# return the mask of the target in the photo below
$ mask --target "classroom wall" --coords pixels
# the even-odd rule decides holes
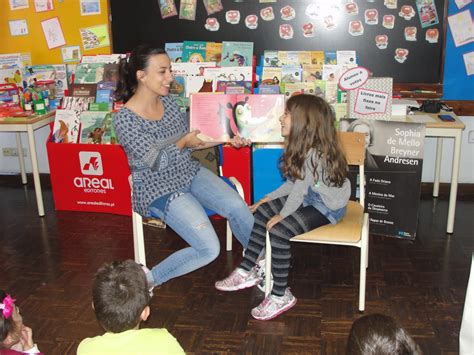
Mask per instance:
[[[60,47],[49,50],[41,26],[41,21],[58,16],[67,46],[80,45],[82,55],[101,54],[111,54],[111,46],[84,51],[81,40],[79,29],[108,23],[109,13],[107,0],[100,0],[101,15],[80,16],[80,0],[53,0],[53,10],[44,12],[36,13],[33,0],[29,0],[29,8],[11,11],[8,0],[0,0],[0,54],[7,53],[30,52],[33,65],[50,64],[61,64],[62,60]],[[16,147],[15,134],[1,132],[0,136],[0,174],[19,173],[18,157],[4,157],[1,151],[3,147]],[[49,173],[49,168],[45,144],[49,130],[48,126],[35,131],[39,167],[41,173]],[[27,19],[29,35],[11,37],[8,21],[20,19]],[[27,171],[31,173],[31,165],[28,151],[26,162]],[[28,147],[26,134],[21,134],[24,148]]]

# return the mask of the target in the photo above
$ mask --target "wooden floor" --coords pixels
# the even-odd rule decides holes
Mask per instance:
[[[251,318],[249,310],[260,302],[262,294],[256,289],[225,293],[214,290],[214,281],[227,275],[241,259],[241,247],[234,243],[233,253],[221,252],[219,258],[210,265],[190,274],[171,281],[156,290],[151,304],[152,314],[145,327],[165,327],[178,339],[187,353],[270,354],[306,353],[311,354],[343,354],[348,333],[353,321],[361,316],[357,310],[358,280],[358,255],[356,249],[328,246],[293,245],[294,260],[289,282],[299,302],[292,310],[272,321],[262,323]],[[50,188],[45,183],[44,194],[46,217],[38,218],[34,189],[21,186],[20,177],[0,177],[0,286],[16,297],[26,324],[33,328],[35,340],[44,354],[74,354],[81,339],[102,333],[91,308],[91,280],[96,269],[105,261],[133,258],[131,218],[116,215],[55,211]],[[421,202],[418,236],[414,242],[381,237],[370,237],[370,258],[367,276],[367,291],[366,314],[379,312],[393,316],[403,324],[427,354],[457,354],[458,338],[471,257],[474,250],[473,200],[458,201],[454,236],[445,235],[447,201],[427,198]],[[145,237],[148,264],[153,265],[185,244],[171,231],[145,227]],[[223,243],[225,231],[224,221],[216,221],[215,225]]]

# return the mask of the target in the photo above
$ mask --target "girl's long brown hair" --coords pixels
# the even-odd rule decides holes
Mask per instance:
[[[317,168],[317,163],[314,158],[311,164],[318,181],[321,177],[326,184],[333,185],[339,187],[343,185],[347,172],[347,162],[339,142],[334,124],[335,124],[335,116],[330,106],[325,100],[313,95],[302,94],[291,97],[286,104],[286,108],[291,116],[291,127],[290,132],[285,141],[285,149],[282,159],[281,169],[284,176],[288,178],[297,179],[304,179],[304,165],[308,152],[313,148],[318,152],[319,158],[323,166],[323,176],[319,177],[316,172]]]

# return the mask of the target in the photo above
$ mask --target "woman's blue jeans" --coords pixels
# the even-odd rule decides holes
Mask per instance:
[[[254,222],[254,218],[245,202],[234,189],[229,186],[220,178],[202,166],[192,181],[190,188],[184,191],[176,197],[170,198],[163,210],[152,206],[150,208],[152,214],[161,217],[189,246],[174,253],[155,266],[151,270],[155,287],[173,278],[186,274],[212,262],[220,253],[220,242],[203,206],[214,211],[228,220],[233,233],[242,245],[246,249]]]

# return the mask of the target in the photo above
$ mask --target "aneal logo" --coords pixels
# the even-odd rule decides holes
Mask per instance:
[[[87,175],[94,175],[98,176],[103,175],[103,167],[100,152],[92,152],[82,151],[79,152],[80,164],[82,174]]]

